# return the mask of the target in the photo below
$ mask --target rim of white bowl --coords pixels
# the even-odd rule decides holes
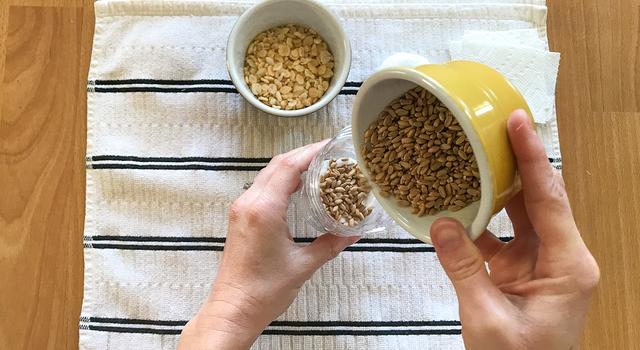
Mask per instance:
[[[368,93],[369,89],[386,80],[402,80],[412,82],[427,89],[449,108],[459,122],[469,140],[477,160],[481,179],[481,195],[479,208],[473,220],[467,229],[471,239],[475,240],[484,232],[490,220],[493,210],[493,177],[490,171],[488,158],[476,132],[467,116],[439,84],[413,68],[401,67],[389,67],[376,72],[364,82],[357,95]],[[410,232],[415,230],[404,220],[398,219],[399,215],[397,208],[387,206],[385,201],[379,201],[391,217],[406,230]],[[363,98],[356,98],[353,109],[352,129],[354,133],[358,130],[364,130],[357,119],[360,113],[360,104]],[[360,141],[358,138],[354,144],[358,161],[362,162],[359,150]],[[366,174],[370,176],[368,169],[362,169]],[[373,192],[377,197],[377,192]]]
[[[235,23],[227,40],[226,55],[226,67],[232,81],[240,94],[251,104],[255,107],[267,113],[281,117],[298,117],[307,115],[317,111],[325,106],[335,98],[343,88],[351,68],[352,53],[349,39],[342,25],[336,16],[324,5],[314,0],[265,0],[251,7],[242,14]],[[317,102],[307,107],[296,110],[283,110],[274,108],[263,103],[255,97],[244,80],[242,72],[232,68],[230,62],[236,60],[233,56],[233,50],[229,49],[234,43],[236,37],[245,24],[253,16],[257,14],[265,7],[280,2],[294,2],[309,6],[319,10],[324,14],[323,20],[328,20],[338,30],[341,41],[339,44],[344,46],[345,58],[338,75],[334,66],[334,75],[328,90],[325,93]]]

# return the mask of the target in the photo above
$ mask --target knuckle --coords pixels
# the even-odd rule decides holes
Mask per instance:
[[[476,256],[470,255],[454,261],[450,264],[449,269],[449,274],[452,280],[461,281],[466,279],[476,274],[484,268],[484,264],[482,260]]]
[[[566,193],[566,186],[562,174],[559,170],[555,169],[553,169],[554,177],[555,180],[559,189]]]
[[[244,203],[241,199],[238,199],[234,201],[230,207],[229,212],[229,219],[230,223],[234,223],[239,221],[246,207]]]
[[[247,221],[250,225],[261,226],[263,222],[263,217],[264,213],[261,206],[256,204],[249,206],[245,209],[245,216]]]
[[[255,178],[254,176],[254,182],[255,180],[255,179],[265,176],[265,173],[267,173],[268,166],[263,168],[256,174]]]
[[[286,158],[286,155],[284,154],[279,154],[272,158],[271,164],[272,163],[276,165],[280,165]]]
[[[258,203],[252,203],[250,204],[241,199],[239,199],[233,202],[229,210],[229,223],[237,223],[242,222],[245,224],[259,226],[263,224],[263,217],[264,211],[262,206]]]
[[[294,171],[297,169],[295,160],[291,157],[284,157],[279,163],[279,167],[284,171]]]
[[[567,195],[564,181],[562,175],[558,171],[554,169],[553,171],[553,175],[551,183],[550,192],[551,196],[556,199],[563,202],[563,203],[567,201]]]
[[[565,188],[565,184],[561,174],[555,169],[550,174],[550,179],[548,179],[547,184],[541,191],[529,192],[529,196],[528,200],[532,206],[551,208],[561,211],[566,211],[569,207],[569,200]]]
[[[294,158],[286,154],[280,154],[275,156],[270,163],[270,166],[274,166],[278,168],[279,171],[290,172],[297,171],[297,166],[296,162]]]

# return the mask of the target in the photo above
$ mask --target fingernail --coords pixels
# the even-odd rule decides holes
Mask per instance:
[[[350,242],[350,244],[353,244],[360,240],[362,238],[359,236],[353,236],[355,237],[351,237]]]
[[[525,110],[521,109],[519,109],[514,112],[523,116],[524,116],[523,121],[516,127],[515,131],[519,131],[523,128],[531,128],[532,126],[528,114]]]
[[[435,246],[442,251],[447,251],[452,250],[459,246],[463,241],[461,234],[461,232],[455,223],[442,223],[432,230],[431,238]]]

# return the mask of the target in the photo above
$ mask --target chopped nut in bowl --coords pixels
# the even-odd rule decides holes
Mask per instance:
[[[286,117],[295,117],[312,113],[326,105],[338,94],[345,82],[350,68],[351,54],[348,39],[337,18],[324,6],[312,0],[268,0],[255,5],[240,16],[229,37],[227,48],[227,67],[232,81],[244,98],[257,108],[274,115]]]
[[[327,44],[315,30],[300,25],[288,24],[264,31],[257,36],[248,47],[244,65],[244,79],[258,100],[276,109],[295,110],[309,107],[318,101],[327,90],[333,75],[334,60]]]

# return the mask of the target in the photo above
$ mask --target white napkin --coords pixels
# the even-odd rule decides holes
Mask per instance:
[[[541,39],[538,31],[534,29],[518,29],[505,31],[465,31],[462,40],[451,41],[449,46],[451,58],[457,60],[473,60],[487,65],[499,71],[518,88],[527,101],[532,111],[534,120],[538,123],[547,123],[555,118],[555,90],[560,58],[560,54],[548,51],[546,42]]]
[[[353,59],[348,85],[327,108],[304,118],[278,118],[261,113],[244,101],[231,84],[224,65],[226,38],[237,17],[251,4],[240,1],[100,1],[96,2],[96,24],[88,90],[87,188],[85,230],[85,291],[80,323],[80,348],[85,349],[174,349],[184,323],[191,318],[207,295],[224,245],[229,204],[243,192],[243,187],[273,155],[331,136],[349,123],[353,99],[359,85],[390,55],[403,51],[423,55],[432,63],[449,60],[448,43],[462,38],[465,30],[501,30],[531,28],[544,34],[546,13],[543,0],[469,0],[416,2],[360,1],[330,1],[332,8],[341,19],[352,43]],[[431,247],[420,243],[396,227],[353,246],[319,271],[304,285],[293,305],[256,340],[255,349],[463,349],[455,295]],[[294,196],[289,219],[293,235],[306,243],[318,234],[305,224]],[[560,157],[554,121],[541,129],[551,157]],[[489,229],[505,237],[512,234],[509,222],[502,213],[493,220]]]

